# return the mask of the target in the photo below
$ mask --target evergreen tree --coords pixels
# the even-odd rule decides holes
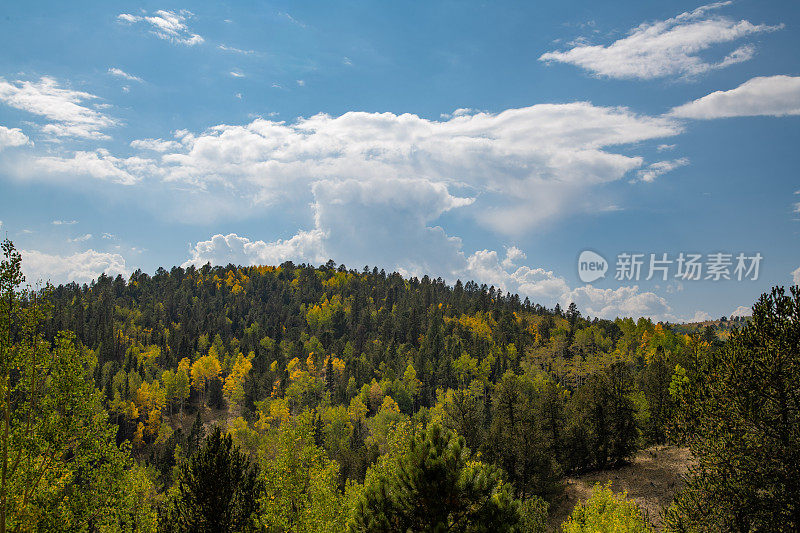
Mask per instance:
[[[499,381],[496,387],[493,402],[493,415],[490,428],[490,439],[491,445],[487,451],[508,474],[521,496],[534,495],[550,499],[561,489],[558,481],[560,474],[559,468],[551,451],[553,444],[547,440],[548,433],[542,430],[545,422],[541,400],[534,384],[526,376],[518,376],[509,370]]]
[[[198,410],[194,421],[191,427],[188,437],[188,454],[191,455],[200,449],[200,445],[203,439],[204,431],[201,410]]]
[[[179,532],[214,533],[252,531],[256,529],[254,519],[259,507],[259,499],[263,489],[258,466],[252,463],[247,456],[234,446],[230,435],[224,435],[217,426],[203,443],[203,447],[181,466],[171,496],[160,519],[159,527],[160,531]]]
[[[774,288],[770,294],[764,294],[754,306],[752,320],[740,329],[733,329],[728,343],[720,350],[708,349],[701,364],[705,371],[693,374],[692,378],[678,381],[671,387],[672,393],[680,399],[686,439],[699,464],[691,470],[687,486],[666,517],[672,531],[776,531],[800,531],[800,286],[791,286],[788,296],[783,288]]]
[[[399,471],[391,476],[382,478],[376,484],[367,487],[358,504],[349,526],[352,532],[407,532],[411,531],[450,532],[492,532],[515,531],[520,519],[520,503],[513,498],[511,486],[503,482],[499,470],[493,466],[470,460],[470,453],[462,438],[442,429],[438,424],[430,424],[425,432],[415,438],[408,453],[401,461]]]

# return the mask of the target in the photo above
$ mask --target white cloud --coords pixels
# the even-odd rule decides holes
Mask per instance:
[[[149,16],[145,15],[140,16],[128,14],[120,14],[117,18],[119,22],[129,24],[143,22],[150,25],[152,33],[161,39],[166,40],[175,44],[181,44],[190,46],[201,44],[205,41],[200,35],[192,33],[186,23],[187,20],[193,17],[193,13],[186,10],[181,10],[177,12],[164,10],[158,10],[154,14]]]
[[[675,108],[670,112],[673,116],[696,119],[715,119],[720,118],[763,115],[772,116],[800,115],[800,77],[795,77],[783,75],[752,78],[735,88],[727,91],[717,91],[698,99]]]
[[[94,139],[108,139],[107,135],[102,133],[102,129],[117,125],[115,120],[82,104],[86,101],[96,100],[96,96],[86,92],[62,88],[52,77],[42,77],[38,82],[24,81],[8,82],[0,77],[0,100],[10,106],[55,121],[42,127],[43,132],[58,136],[69,136]]]
[[[33,159],[25,171],[29,177],[35,177],[38,172],[65,176],[71,178],[77,176],[87,176],[98,179],[110,181],[124,185],[132,185],[138,182],[143,174],[155,174],[158,170],[153,161],[137,157],[119,158],[110,155],[108,151],[103,149],[99,149],[93,152],[83,151],[75,152],[70,159],[57,156],[44,156]]]
[[[796,285],[800,285],[800,267],[799,267],[792,272],[793,283]]]
[[[526,258],[526,254],[521,250],[515,246],[512,246],[506,249],[506,258],[503,260],[502,265],[505,268],[509,268],[513,267],[516,263]]]
[[[694,323],[715,320],[709,313],[702,311],[696,311],[693,317],[684,319],[673,320],[671,321],[678,322],[687,322]]]
[[[376,249],[380,249],[380,261],[388,268],[416,274],[448,272],[464,262],[460,253],[461,241],[456,237],[448,236],[442,228],[430,223],[445,212],[472,204],[473,199],[452,196],[443,184],[420,179],[383,178],[369,181],[345,180],[322,180],[313,185],[315,229],[324,232],[326,250],[337,253],[335,259],[346,264],[362,266],[376,261]]]
[[[238,71],[232,71],[228,74],[230,74],[230,76],[237,78],[242,78],[246,76],[242,73]]]
[[[692,77],[711,70],[722,68],[751,59],[755,53],[755,47],[751,45],[740,46],[723,57],[718,57],[714,60],[706,60],[700,54],[721,44],[730,43],[751,35],[781,29],[783,25],[754,24],[746,20],[737,21],[711,12],[732,2],[718,2],[706,5],[663,21],[645,22],[630,30],[627,36],[607,45],[591,45],[580,39],[570,50],[546,52],[539,57],[539,61],[568,63],[585,69],[599,76],[624,79],[650,79],[669,76]]]
[[[637,173],[639,180],[646,182],[653,182],[658,177],[675,169],[689,164],[688,158],[680,158],[669,161],[661,161],[650,164],[647,168],[638,171]]]
[[[80,242],[84,242],[89,240],[92,238],[92,234],[88,233],[85,234],[74,238],[67,239],[69,240],[67,241],[73,243]]]
[[[23,271],[28,282],[33,283],[40,281],[50,281],[54,283],[63,283],[74,281],[85,284],[103,273],[113,276],[120,274],[127,277],[128,273],[125,260],[120,254],[101,252],[90,249],[85,251],[68,255],[49,254],[34,250],[21,250]]]
[[[120,69],[115,67],[108,68],[108,73],[116,77],[119,77],[131,81],[135,81],[141,83],[144,81],[139,77],[128,73]]]
[[[671,150],[675,148],[677,144],[661,144],[656,147],[659,152]]]
[[[312,184],[319,181],[344,181],[392,183],[425,181],[436,185],[465,190],[470,197],[479,197],[470,213],[483,224],[502,232],[519,233],[545,220],[555,220],[568,208],[570,212],[597,211],[598,202],[588,199],[605,185],[642,166],[642,156],[617,153],[612,148],[647,140],[673,136],[681,132],[681,125],[672,118],[640,116],[625,108],[596,107],[586,102],[567,104],[544,104],[496,113],[463,114],[445,121],[429,120],[410,114],[351,112],[337,117],[321,114],[291,123],[258,119],[244,126],[217,125],[201,133],[176,132],[176,144],[160,158],[159,171],[167,181],[192,184],[198,188],[236,196],[249,208],[310,197]],[[151,140],[144,140],[131,145],[144,148]]]
[[[245,55],[250,55],[256,52],[252,50],[246,50],[228,46],[221,44],[217,46],[221,50],[240,54]]]
[[[294,24],[302,28],[306,28],[307,26],[306,24],[298,20],[286,12],[282,12],[277,14],[285,18]]]
[[[7,147],[13,147],[24,146],[30,142],[29,138],[18,128],[8,128],[0,125],[0,150],[1,150]]]
[[[557,303],[564,308],[572,302],[576,303],[583,314],[601,318],[636,317],[646,316],[658,320],[687,321],[676,316],[667,301],[653,292],[641,291],[638,286],[624,286],[613,289],[603,289],[588,285],[571,288],[567,281],[550,270],[525,265],[517,267],[515,263],[521,258],[514,247],[506,249],[506,258],[501,261],[497,252],[488,250],[478,251],[466,258],[466,266],[463,270],[450,273],[447,278],[461,277],[492,285],[504,291],[520,294],[521,298],[528,297],[534,302],[552,307]]]
[[[732,318],[734,317],[741,316],[745,317],[748,316],[752,316],[752,308],[744,306],[739,306],[732,312],[728,315]]]
[[[192,265],[201,266],[208,262],[214,265],[226,265],[230,263],[241,265],[278,265],[286,261],[305,262],[312,264],[320,264],[326,261],[322,246],[322,233],[317,230],[308,232],[301,232],[287,240],[278,240],[267,243],[261,240],[253,241],[232,233],[224,236],[220,234],[214,235],[210,240],[197,242],[191,251],[191,257],[181,266],[186,267]]]
[[[138,140],[135,140],[130,143],[130,147],[140,150],[145,150],[158,152],[162,153],[182,149],[182,144],[176,141],[157,139],[142,139]]]
[[[297,80],[296,81],[297,85],[301,87],[305,86],[305,81],[300,79],[299,79]]]
[[[412,202],[394,207],[390,203],[382,204],[388,215],[387,220],[371,218],[367,200],[362,196],[370,192],[351,182],[342,189],[332,190],[332,197],[318,194],[316,226],[312,231],[300,231],[290,239],[267,242],[260,240],[254,241],[235,234],[215,235],[208,240],[199,242],[190,250],[190,257],[183,266],[211,263],[217,265],[237,264],[250,265],[261,264],[276,265],[288,260],[298,263],[321,264],[328,259],[359,269],[363,265],[375,265],[407,275],[423,275],[440,276],[452,283],[457,279],[472,280],[529,298],[533,301],[551,307],[558,303],[563,307],[574,301],[584,314],[605,318],[647,316],[658,320],[689,321],[706,314],[698,311],[690,320],[676,317],[665,299],[651,292],[643,292],[636,286],[602,289],[588,285],[572,289],[565,279],[546,269],[516,265],[526,257],[517,247],[508,247],[502,260],[496,251],[480,250],[468,256],[463,253],[461,239],[447,236],[441,228],[428,228],[423,219],[443,206],[422,208],[428,215],[413,214],[404,216]],[[350,227],[346,222],[336,223],[345,211],[359,211]],[[369,219],[367,226],[360,225],[362,217]]]
[[[73,225],[79,223],[75,220],[71,220],[67,221],[63,220],[53,220],[51,224],[59,226],[62,225]]]

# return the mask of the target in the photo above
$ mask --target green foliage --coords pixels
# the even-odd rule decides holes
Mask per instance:
[[[549,504],[541,498],[536,496],[532,496],[523,501],[520,507],[520,516],[519,531],[526,533],[543,533],[547,531],[548,520],[548,512]]]
[[[89,351],[78,348],[71,333],[57,333],[52,347],[44,338],[41,325],[51,311],[41,295],[22,290],[21,257],[7,239],[2,246],[4,258],[0,264],[0,455],[2,474],[0,485],[0,532],[25,530],[70,531],[108,531],[122,528],[123,517],[131,512],[124,494],[126,474],[130,461],[127,450],[118,448],[114,441],[115,428],[108,423],[108,415],[103,406],[103,395],[91,384],[91,374],[97,362]],[[147,513],[147,501],[140,511]]]
[[[800,287],[792,286],[789,295],[780,287],[762,296],[753,308],[753,318],[742,328],[733,330],[729,341],[719,350],[706,345],[700,352],[694,371],[682,379],[677,372],[673,387],[681,401],[683,435],[699,464],[691,470],[687,486],[667,515],[668,527],[674,531],[797,531],[800,527],[800,385]]]
[[[489,449],[490,456],[506,471],[521,496],[537,495],[549,499],[555,496],[559,491],[560,470],[552,451],[554,447],[545,428],[546,420],[543,414],[541,395],[534,382],[525,376],[519,376],[508,370],[497,384],[494,394],[493,415],[489,439],[493,444]]]
[[[438,424],[431,424],[425,433],[416,437],[409,450],[400,463],[396,474],[380,478],[374,485],[366,487],[350,524],[350,531],[461,531],[465,532],[490,531],[514,531],[520,520],[520,503],[513,498],[511,486],[504,482],[497,468],[470,459],[470,453],[462,438],[442,429]]]
[[[258,467],[234,445],[230,436],[224,434],[217,426],[205,440],[201,448],[179,467],[178,477],[159,521],[159,531],[208,533],[223,532],[254,531],[257,525],[258,502],[263,489]]]
[[[633,399],[634,387],[630,370],[625,363],[615,362],[601,372],[589,376],[586,383],[580,387],[570,400],[571,425],[568,431],[568,439],[573,441],[570,460],[572,467],[577,468],[595,467],[600,468],[617,465],[630,458],[637,448],[639,435],[635,417],[636,411]]]
[[[265,483],[265,489],[261,501],[260,522],[269,531],[302,531],[311,533],[342,530],[346,518],[343,512],[340,493],[337,486],[339,465],[327,457],[323,449],[316,445],[314,420],[310,412],[306,412],[291,421],[284,423],[267,438],[272,441],[261,447],[264,453],[262,461]]]
[[[653,533],[654,531],[637,505],[626,498],[626,492],[619,495],[615,494],[610,490],[610,482],[605,485],[596,484],[588,501],[577,504],[568,520],[562,524],[562,532],[567,533]]]
[[[441,279],[407,278],[375,269],[349,270],[331,263],[318,267],[288,263],[279,266],[175,268],[148,275],[137,270],[129,279],[101,276],[90,285],[67,284],[45,295],[54,312],[45,321],[44,339],[53,343],[60,328],[72,330],[112,414],[118,441],[131,440],[130,456],[148,473],[157,468],[157,494],[141,489],[141,501],[171,499],[180,476],[170,475],[199,452],[203,436],[203,420],[213,423],[227,405],[227,431],[240,451],[259,464],[267,493],[259,500],[258,526],[269,530],[340,531],[357,503],[385,480],[398,479],[416,430],[433,421],[462,435],[475,457],[511,481],[502,487],[527,502],[530,517],[542,517],[537,496],[554,503],[564,474],[616,465],[630,457],[638,446],[664,441],[676,398],[668,392],[673,369],[679,363],[691,375],[697,371],[687,350],[687,339],[648,319],[591,320],[582,317],[574,305],[559,313],[472,281],[448,287]]]

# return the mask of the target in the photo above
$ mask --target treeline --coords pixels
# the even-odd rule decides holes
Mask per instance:
[[[449,286],[440,279],[407,279],[375,269],[349,270],[330,262],[320,268],[286,263],[278,267],[216,267],[159,269],[152,277],[137,271],[128,279],[102,276],[90,285],[67,284],[39,293],[19,292],[19,282],[4,285],[4,294],[15,294],[21,310],[42,309],[35,328],[43,344],[52,347],[61,330],[75,333],[64,342],[80,361],[102,407],[94,406],[121,454],[129,492],[104,519],[75,519],[79,529],[326,531],[448,530],[459,531],[543,530],[549,503],[558,500],[565,474],[624,464],[640,447],[671,441],[692,443],[703,413],[688,416],[687,404],[700,405],[702,367],[727,348],[710,329],[691,335],[676,334],[670,326],[641,319],[600,320],[583,317],[574,305],[551,310],[475,282]],[[635,508],[604,490],[589,505],[619,510],[621,520],[648,527]],[[451,494],[433,508],[434,494]],[[25,346],[14,327],[9,338]],[[581,527],[577,516],[570,527]]]
[[[252,426],[269,406],[263,402],[284,402],[292,417],[308,410],[318,418],[331,417],[325,411],[342,407],[364,415],[351,417],[349,442],[371,448],[357,453],[348,447],[328,445],[325,452],[343,466],[342,479],[363,480],[365,469],[379,452],[366,422],[391,406],[404,417],[438,418],[465,437],[468,445],[503,466],[521,493],[552,493],[541,488],[540,477],[554,487],[562,473],[604,467],[626,460],[639,446],[665,442],[670,409],[668,388],[675,365],[683,361],[687,339],[647,320],[588,320],[574,307],[551,310],[472,282],[449,287],[441,280],[407,278],[374,270],[350,271],[332,264],[318,268],[285,264],[279,267],[212,267],[160,270],[152,277],[137,271],[130,279],[101,277],[90,286],[64,285],[52,291],[53,317],[48,323],[49,333],[70,329],[96,355],[95,378],[120,426],[120,438],[147,445],[167,441],[169,416],[208,407],[227,410]]]

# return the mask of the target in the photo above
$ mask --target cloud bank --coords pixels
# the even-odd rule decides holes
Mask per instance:
[[[67,255],[49,254],[34,250],[21,250],[23,271],[26,277],[27,282],[33,284],[40,281],[44,282],[49,281],[55,284],[73,281],[86,284],[103,273],[112,276],[120,274],[126,277],[130,274],[126,266],[126,262],[120,254],[101,252],[90,249],[85,251]]]
[[[125,164],[100,153],[97,157],[138,179],[152,177],[181,186],[238,198],[243,208],[271,206],[281,202],[312,198],[314,187],[320,187],[320,194],[332,183],[370,183],[370,195],[376,195],[379,187],[392,187],[382,192],[395,198],[411,194],[417,186],[430,191],[463,191],[459,196],[477,199],[456,205],[466,209],[482,224],[499,232],[520,233],[560,215],[567,205],[572,212],[597,210],[596,202],[589,202],[587,193],[622,178],[629,172],[643,167],[644,157],[619,153],[617,147],[674,136],[683,130],[675,118],[642,116],[622,107],[602,107],[582,102],[567,104],[545,104],[493,113],[458,114],[447,120],[436,121],[409,114],[350,112],[337,117],[321,114],[289,123],[258,118],[247,125],[218,125],[200,133],[177,131],[174,140],[146,139],[132,141],[131,146],[144,152],[138,169],[123,168]]]

